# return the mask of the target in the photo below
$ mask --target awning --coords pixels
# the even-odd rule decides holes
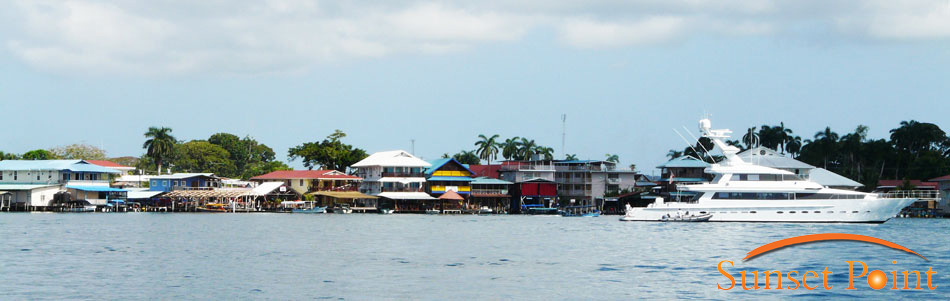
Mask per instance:
[[[356,191],[319,191],[317,192],[309,193],[312,195],[317,195],[340,199],[375,199],[379,197],[373,196],[364,194]]]
[[[443,200],[453,200],[460,201],[465,199],[457,193],[457,192],[449,190],[440,196],[439,197],[438,199]]]
[[[194,198],[207,198],[211,197],[218,198],[231,198],[243,196],[251,190],[247,189],[217,189],[215,190],[179,190],[170,192],[165,195],[165,197]]]
[[[129,191],[127,197],[129,199],[148,199],[156,196],[163,193],[163,191]]]
[[[65,188],[70,189],[91,192],[127,192],[127,190],[115,188],[113,188],[106,186],[79,186],[69,185]]]
[[[406,184],[411,183],[422,183],[426,182],[426,179],[421,177],[386,177],[380,179],[379,182],[393,182]]]
[[[32,184],[0,184],[0,190],[7,191],[29,190],[46,187],[55,186],[55,185]]]
[[[377,196],[389,199],[400,200],[435,200],[437,199],[426,193],[422,192],[384,192],[377,195]]]

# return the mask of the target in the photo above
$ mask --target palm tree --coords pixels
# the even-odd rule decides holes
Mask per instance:
[[[519,150],[520,144],[520,137],[515,136],[511,138],[506,139],[501,145],[502,151],[502,155],[506,160],[511,159],[517,158]]]
[[[680,157],[683,156],[683,152],[674,150],[670,150],[667,154],[666,156],[670,158],[672,160]]]
[[[565,160],[576,160],[578,159],[576,155],[577,154],[568,154],[565,156]]]
[[[146,155],[152,158],[157,165],[158,175],[160,175],[164,161],[167,158],[172,154],[176,140],[171,134],[172,130],[171,128],[163,127],[150,127],[144,135],[147,139],[143,145],[143,148],[147,149]]]
[[[793,137],[793,132],[792,130],[785,127],[784,122],[780,122],[779,133],[781,137],[781,145],[780,143],[781,150],[783,154],[785,153],[787,149],[787,145]]]
[[[837,144],[839,137],[839,135],[831,130],[829,126],[823,131],[817,132],[814,136],[815,140],[811,143],[818,143],[819,147],[822,151],[824,164],[823,168],[828,169],[828,163],[830,156],[834,154],[837,148]]]
[[[803,146],[803,139],[799,136],[795,136],[787,139],[786,145],[785,146],[785,150],[795,158],[800,153]]]
[[[746,144],[748,150],[749,149],[753,148],[758,146],[759,142],[758,135],[756,132],[756,127],[750,127],[747,132],[742,138],[742,142]]]
[[[615,154],[611,154],[607,153],[609,154],[605,154],[607,163],[608,162],[619,163],[619,156]]]
[[[553,160],[554,149],[550,147],[540,146],[536,146],[535,149],[535,154],[539,155],[541,157],[545,160]]]
[[[480,159],[485,160],[490,166],[491,160],[496,159],[499,151],[498,145],[499,143],[495,141],[500,136],[496,134],[490,137],[480,134],[478,137],[482,140],[475,142],[475,146],[477,146],[476,152],[478,153]]]
[[[519,156],[518,156],[520,160],[530,160],[537,152],[537,145],[534,140],[529,140],[525,138],[521,138],[520,146],[519,153],[518,151]]]

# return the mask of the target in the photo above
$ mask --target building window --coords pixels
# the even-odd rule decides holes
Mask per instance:
[[[166,186],[166,187],[168,186],[168,182],[167,180],[163,180],[162,182],[162,186]]]
[[[299,184],[300,186],[304,186],[304,181],[302,178],[300,181],[299,179]]]
[[[19,180],[18,179],[18,173],[19,172],[15,171],[13,172],[14,180],[15,181]]]

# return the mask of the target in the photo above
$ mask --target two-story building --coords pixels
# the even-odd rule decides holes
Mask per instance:
[[[178,190],[212,189],[222,187],[221,180],[212,173],[174,173],[176,174],[153,176],[149,179],[149,190],[167,192]]]
[[[80,201],[88,201],[91,205],[104,206],[108,204],[110,200],[117,201],[125,198],[125,190],[109,188],[109,179],[120,172],[116,170],[92,164],[82,160],[2,160],[0,164],[0,191],[6,192],[8,201],[6,210],[49,210],[71,200]]]
[[[379,204],[380,208],[394,209],[398,212],[421,212],[425,210],[426,202],[437,200],[425,192],[426,178],[425,169],[433,165],[402,150],[376,152],[351,166],[357,170],[356,175],[364,179],[359,188],[361,193],[381,197],[386,201]]]
[[[301,195],[312,195],[319,206],[332,207],[336,204],[346,204],[352,207],[366,207],[355,204],[360,200],[374,200],[376,197],[360,193],[358,189],[363,179],[359,177],[350,175],[334,170],[288,170],[284,171],[277,171],[250,178],[252,182],[262,183],[275,181],[284,183],[288,187]]]
[[[938,212],[941,216],[945,216],[950,215],[950,175],[948,175],[928,180],[931,182],[937,183],[938,187],[939,194],[938,207]]]
[[[505,213],[509,211],[511,206],[511,197],[510,193],[511,187],[514,183],[499,179],[484,177],[478,177],[471,180],[471,186],[470,203],[479,207],[486,207],[491,208],[493,213]]]

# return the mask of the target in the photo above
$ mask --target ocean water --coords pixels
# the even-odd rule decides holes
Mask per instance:
[[[816,299],[861,297],[950,299],[950,220],[926,219],[895,219],[883,224],[666,223],[619,222],[615,216],[592,218],[566,218],[550,216],[441,216],[421,215],[185,214],[163,213],[91,214],[13,213],[0,215],[0,299],[493,299],[664,299],[677,298],[748,299],[803,297]],[[727,270],[734,275],[741,270],[831,270],[830,290],[770,290],[744,291],[738,286],[727,292],[716,288],[729,283],[715,268],[722,259],[736,263]],[[846,260],[862,260],[873,270],[935,270],[936,291],[870,290],[864,278],[854,281],[858,290],[844,290],[848,281]],[[870,235],[908,247],[930,260],[874,244],[854,242],[822,242],[782,249],[745,262],[741,260],[747,252],[766,243],[793,236],[831,232]]]

